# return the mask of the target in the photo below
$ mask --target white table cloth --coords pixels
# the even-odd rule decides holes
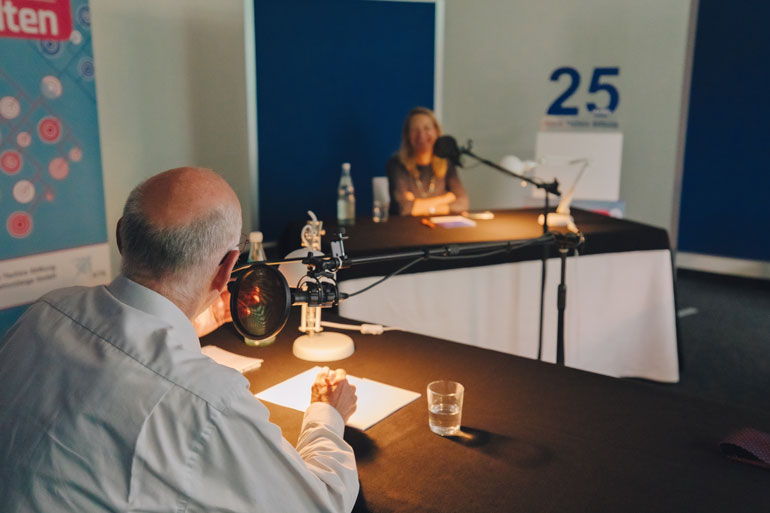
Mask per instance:
[[[566,271],[567,295],[565,317],[565,362],[567,366],[616,377],[638,377],[664,382],[678,382],[679,376],[674,294],[671,255],[669,250],[647,250],[568,257]],[[409,331],[530,358],[537,357],[541,261],[524,262],[409,274],[393,277],[363,294],[340,304],[339,312],[343,316],[363,321],[399,327]],[[543,360],[555,362],[557,327],[557,289],[560,279],[560,259],[548,259],[544,315]],[[352,293],[376,281],[379,276],[340,281],[341,292]]]

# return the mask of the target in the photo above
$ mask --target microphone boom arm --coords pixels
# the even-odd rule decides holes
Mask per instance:
[[[469,140],[466,148],[460,148],[460,152],[465,154],[490,167],[521,180],[529,183],[534,186],[557,196],[561,196],[559,189],[559,182],[555,179],[550,182],[545,182],[529,177],[522,175],[484,158],[477,155],[471,151],[472,141]]]
[[[513,251],[525,246],[536,245],[547,245],[557,241],[561,244],[566,244],[572,248],[580,247],[584,241],[581,234],[549,232],[536,238],[488,242],[452,244],[391,253],[356,257],[349,257],[343,254],[333,255],[313,255],[310,251],[306,257],[248,263],[234,269],[231,275],[235,280],[254,265],[265,265],[272,266],[299,261],[311,268],[309,276],[323,272],[335,272],[341,269],[359,265],[420,258],[429,259],[433,257],[454,257],[459,256],[472,257],[476,253],[491,251]],[[341,240],[342,236],[338,234],[338,239],[332,242],[337,242]]]
[[[344,234],[340,232],[332,243],[332,255],[313,255],[312,251],[303,258],[294,258],[275,261],[252,262],[233,269],[228,289],[231,293],[230,304],[234,326],[242,335],[259,340],[272,336],[285,327],[291,306],[299,304],[320,308],[337,305],[341,300],[362,293],[391,277],[424,260],[462,258],[477,259],[515,250],[532,245],[556,245],[562,261],[562,280],[559,291],[559,336],[557,342],[557,362],[563,363],[563,316],[566,293],[564,282],[565,258],[570,248],[578,248],[585,242],[581,233],[561,233],[549,231],[536,238],[476,243],[453,244],[385,254],[355,257],[345,255],[343,246]],[[334,274],[337,270],[357,265],[406,259],[412,261],[360,290],[349,294],[340,293]],[[282,273],[274,265],[299,261],[306,265],[308,281],[304,281],[300,288],[290,288]]]

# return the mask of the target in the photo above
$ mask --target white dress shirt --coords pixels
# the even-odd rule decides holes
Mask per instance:
[[[269,421],[269,410],[250,394],[247,380],[234,370],[219,365],[201,354],[199,340],[189,319],[167,298],[120,276],[107,287],[65,289],[48,294],[29,307],[0,346],[0,509],[4,512],[260,512],[351,511],[358,492],[358,479],[353,451],[343,439],[343,419],[329,404],[314,403],[306,410],[296,450],[283,438],[280,429]]]

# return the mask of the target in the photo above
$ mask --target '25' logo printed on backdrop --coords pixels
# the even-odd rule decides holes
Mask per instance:
[[[617,108],[620,98],[617,88],[612,84],[602,80],[605,77],[619,76],[619,67],[596,67],[593,71],[588,90],[588,94],[606,93],[608,97],[607,103],[600,106],[593,102],[587,102],[585,106],[589,113],[598,110],[612,112]],[[551,73],[550,80],[556,82],[563,75],[567,75],[569,83],[565,91],[552,102],[547,111],[547,115],[564,116],[577,116],[579,111],[578,106],[570,106],[564,105],[578,89],[580,84],[580,73],[573,67],[560,67]]]

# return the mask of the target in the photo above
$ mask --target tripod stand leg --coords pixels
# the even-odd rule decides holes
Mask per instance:
[[[548,247],[546,245],[543,249],[543,255],[541,259],[541,275],[539,321],[538,347],[537,360],[542,360],[542,345],[544,322],[544,301],[546,277]]]
[[[557,365],[564,366],[564,316],[566,305],[566,284],[565,280],[567,248],[559,248],[561,263],[561,279],[558,288],[557,302],[558,316],[557,337],[556,360]]]
[[[549,250],[548,246],[543,246],[543,254],[541,258],[541,283],[540,294],[539,317],[539,328],[538,341],[537,360],[542,360],[542,349],[544,317],[544,301],[546,277],[547,257],[548,259]],[[548,232],[549,193],[546,191],[543,214],[543,235]]]

